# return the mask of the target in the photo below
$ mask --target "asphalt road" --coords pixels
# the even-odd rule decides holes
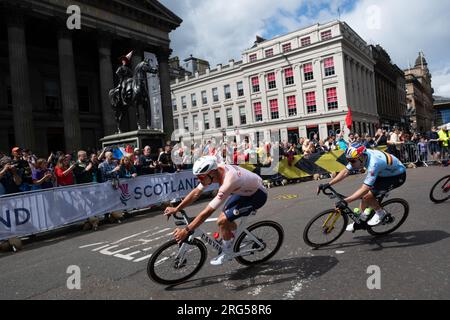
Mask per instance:
[[[24,250],[14,254],[0,254],[0,299],[234,299],[238,300],[327,299],[450,299],[450,202],[439,205],[432,204],[428,197],[431,186],[441,177],[449,172],[450,168],[431,167],[408,170],[407,181],[404,186],[391,194],[391,198],[398,197],[406,199],[410,205],[410,215],[404,225],[394,234],[381,238],[374,238],[364,231],[353,234],[348,232],[333,245],[319,250],[312,250],[302,241],[302,233],[308,221],[319,212],[333,205],[333,201],[322,195],[317,197],[315,189],[319,182],[309,182],[270,189],[269,201],[253,220],[275,220],[285,228],[285,239],[282,247],[275,257],[262,265],[250,268],[233,261],[221,267],[210,266],[208,262],[215,254],[209,250],[208,260],[200,272],[186,283],[171,287],[155,284],[147,276],[146,269],[148,258],[157,247],[171,238],[170,234],[175,226],[171,219],[168,223],[162,215],[150,214],[127,219],[123,224],[103,225],[98,232],[81,231],[31,243],[25,246]],[[77,265],[81,271],[81,290],[68,290],[68,266]],[[363,175],[350,177],[337,188],[341,193],[348,194],[362,183]],[[369,266],[379,266],[381,289],[368,289],[367,282],[372,273],[368,273]],[[200,211],[206,202],[194,205],[188,212],[193,215]],[[208,222],[204,229],[213,232],[217,230],[214,222]],[[294,195],[294,197],[278,197],[281,195]]]

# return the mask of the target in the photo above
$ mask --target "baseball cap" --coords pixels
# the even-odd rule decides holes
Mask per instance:
[[[21,148],[19,147],[14,147],[12,150],[12,152],[17,152],[21,150]]]
[[[135,152],[140,151],[140,149],[139,148],[135,148],[134,151]]]

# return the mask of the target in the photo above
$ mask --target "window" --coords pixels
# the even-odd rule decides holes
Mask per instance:
[[[218,90],[217,88],[213,88],[212,91],[213,96],[213,100],[214,102],[218,102],[219,101]]]
[[[217,128],[221,128],[221,124],[220,111],[216,111],[214,112],[215,118],[215,127]]]
[[[184,96],[181,97],[182,109],[186,109],[187,105],[186,101],[186,97]]]
[[[307,93],[306,94],[306,98],[307,112],[310,113],[314,113],[317,111],[315,95],[315,92],[309,92]]]
[[[247,123],[246,120],[246,113],[245,106],[241,106],[242,107],[239,107],[240,123],[241,125],[245,125]]]
[[[233,126],[233,120],[232,109],[227,109],[226,112],[227,122],[227,126],[229,127]]]
[[[273,72],[269,73],[267,75],[268,86],[268,89],[274,89],[276,88],[276,84],[275,73]]]
[[[231,99],[231,96],[230,85],[225,85],[224,87],[225,99]]]
[[[78,86],[78,95],[79,111],[83,113],[89,113],[90,111],[90,106],[89,87],[87,86]]]
[[[271,115],[271,119],[277,119],[279,118],[279,114],[278,101],[277,99],[271,99],[273,100],[269,100],[270,109]]]
[[[199,131],[198,116],[199,115],[193,115],[193,121],[194,131],[197,132]]]
[[[294,77],[293,70],[292,68],[288,68],[284,70],[285,82],[286,85],[290,85],[294,84]]]
[[[189,131],[188,119],[187,117],[183,117],[183,126],[184,130]]]
[[[304,37],[306,38],[302,38],[301,41],[301,45],[302,47],[307,46],[311,44],[311,38],[309,37]]]
[[[249,57],[249,61],[251,62],[255,62],[257,59],[257,54],[251,54]]]
[[[309,81],[314,79],[313,68],[313,67],[312,63],[308,63],[304,65],[304,77],[305,81]]]
[[[330,88],[326,90],[327,98],[328,110],[334,110],[338,109],[337,92],[336,88],[334,87],[335,88]]]
[[[331,30],[327,30],[329,31],[325,31],[321,33],[321,37],[322,41],[328,40],[332,38],[332,35]]]
[[[326,58],[324,61],[325,72],[325,76],[331,76],[335,74],[334,60],[333,57],[329,57],[331,58]]]
[[[272,48],[270,49],[265,50],[265,55],[266,59],[268,57],[272,57],[273,55],[273,50]]]
[[[60,104],[59,85],[57,81],[47,80],[49,81],[45,81],[44,85],[45,93],[45,105],[47,109],[51,111],[58,110],[60,109]]]
[[[207,104],[207,95],[206,91],[202,91],[201,93],[202,99],[202,104],[205,105]]]
[[[174,119],[174,130],[178,130],[179,128],[179,124],[178,119]]]
[[[177,108],[176,99],[172,99],[172,103],[173,111],[177,111]]]
[[[209,118],[209,113],[205,113],[203,114],[204,126],[205,130],[209,130],[210,129]]]
[[[262,109],[261,102],[256,102],[255,104],[254,102],[254,107],[255,121],[257,122],[262,121]]]
[[[196,107],[197,105],[196,94],[194,93],[195,94],[191,94],[191,97],[192,107]]]
[[[244,96],[244,91],[243,82],[237,82],[237,89],[238,97]]]
[[[297,96],[288,96],[287,99],[288,111],[288,115],[291,116],[296,116],[297,114],[296,97]]]
[[[253,93],[259,92],[260,91],[259,80],[258,76],[256,76],[251,78],[252,88]]]
[[[283,44],[282,47],[282,51],[283,53],[291,51],[291,43],[285,43],[287,44]]]

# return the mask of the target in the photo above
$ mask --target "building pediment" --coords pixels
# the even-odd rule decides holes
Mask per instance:
[[[173,30],[180,25],[183,20],[180,18],[167,8],[161,4],[157,1],[153,0],[110,0],[107,2],[114,2],[133,11],[138,11],[144,13],[148,15],[162,20],[174,26]],[[92,0],[88,1],[88,2],[92,3]]]

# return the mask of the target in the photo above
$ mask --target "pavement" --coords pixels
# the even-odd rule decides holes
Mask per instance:
[[[0,299],[104,299],[187,300],[191,299],[206,300],[294,300],[317,299],[450,299],[450,202],[438,205],[432,203],[428,196],[433,183],[450,172],[450,168],[432,167],[408,170],[406,184],[392,193],[390,198],[399,197],[409,201],[410,211],[408,219],[394,234],[377,239],[362,230],[354,234],[346,232],[336,243],[318,250],[311,249],[303,242],[302,235],[307,222],[318,213],[333,206],[334,202],[323,195],[317,196],[315,190],[319,182],[313,181],[273,188],[269,192],[269,201],[249,223],[264,220],[274,220],[283,226],[285,233],[284,245],[273,258],[264,264],[252,267],[246,267],[234,261],[219,267],[212,267],[208,262],[215,254],[209,246],[207,261],[201,270],[191,279],[185,283],[170,287],[157,284],[148,279],[146,270],[149,257],[162,244],[172,238],[171,234],[174,228],[173,220],[168,221],[159,213],[140,215],[126,220],[121,224],[102,225],[98,231],[76,231],[36,240],[26,246],[19,253],[0,253]],[[340,192],[348,195],[362,184],[364,175],[350,177],[335,188]],[[73,268],[81,272],[80,289],[68,289],[68,283],[72,283]],[[191,215],[196,215],[208,202],[202,201],[186,210]],[[212,233],[218,231],[215,222],[211,221],[204,224],[204,230]],[[376,284],[374,289],[370,284]]]

